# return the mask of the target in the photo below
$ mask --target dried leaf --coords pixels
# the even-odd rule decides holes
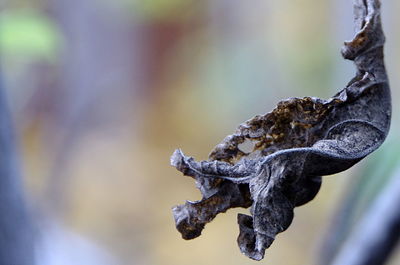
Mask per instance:
[[[198,162],[184,155],[181,150],[176,150],[171,158],[171,164],[185,175],[193,177],[203,196],[202,200],[174,207],[173,211],[177,228],[184,239],[192,239],[200,235],[206,223],[210,222],[218,214],[234,207],[251,207],[252,216],[238,214],[239,231],[238,242],[241,251],[251,259],[262,260],[265,251],[273,242],[277,234],[287,229],[293,218],[293,209],[312,200],[318,192],[321,184],[321,176],[337,173],[347,169],[378,148],[384,140],[389,130],[391,113],[391,103],[389,86],[383,60],[383,46],[385,39],[382,31],[380,17],[380,2],[376,0],[354,0],[355,20],[357,31],[353,40],[345,43],[341,53],[345,59],[353,60],[357,68],[357,74],[346,87],[329,100],[308,97],[302,98],[291,98],[280,102],[274,110],[264,115],[259,115],[240,125],[234,134],[228,136],[211,152],[207,161]],[[250,144],[255,147],[248,152],[241,147]]]

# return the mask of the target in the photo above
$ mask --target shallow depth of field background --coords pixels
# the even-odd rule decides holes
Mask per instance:
[[[343,41],[352,37],[352,1],[289,0],[251,1],[227,0],[6,0],[0,3],[0,64],[19,142],[20,155],[28,201],[37,227],[39,265],[79,264],[90,265],[138,264],[143,265],[257,264],[241,254],[236,243],[237,231],[236,214],[247,209],[235,209],[219,215],[196,240],[184,241],[175,229],[171,207],[187,200],[201,199],[193,180],[184,176],[169,165],[169,157],[176,147],[197,159],[206,159],[209,151],[239,124],[255,115],[270,111],[281,98],[311,96],[328,98],[346,85],[355,73],[352,64],[343,60],[339,52]],[[393,112],[392,131],[382,148],[349,171],[325,178],[321,191],[312,202],[295,210],[295,218],[290,228],[278,236],[260,264],[288,265],[314,264],[324,241],[329,235],[333,217],[354,179],[370,168],[376,169],[383,165],[374,162],[395,144],[399,125],[400,41],[399,17],[400,3],[394,0],[383,0],[384,29],[387,37],[386,62],[393,92]],[[391,264],[398,264],[394,255]]]

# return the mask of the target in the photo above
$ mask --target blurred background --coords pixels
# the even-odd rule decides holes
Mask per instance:
[[[239,124],[255,115],[269,112],[282,98],[310,96],[328,98],[344,87],[354,74],[353,63],[342,60],[339,52],[343,41],[353,36],[352,7],[350,1],[290,0],[256,1],[220,0],[3,0],[0,4],[0,70],[11,110],[17,137],[27,203],[37,230],[37,255],[39,265],[83,264],[88,265],[138,264],[142,265],[257,264],[240,253],[236,243],[238,232],[236,214],[249,211],[245,209],[235,209],[220,215],[206,227],[201,237],[185,242],[174,227],[171,206],[201,198],[192,179],[183,176],[169,165],[169,158],[176,147],[197,159],[206,159],[209,151]],[[387,140],[379,150],[346,172],[325,178],[321,191],[311,203],[295,209],[295,219],[287,231],[279,235],[261,263],[278,265],[315,264],[326,246],[340,246],[371,203],[396,175],[399,159],[399,110],[400,60],[399,1],[385,0],[383,4],[383,25],[387,37],[386,62],[392,87],[393,103],[392,129]],[[392,255],[389,264],[400,264],[400,249]]]

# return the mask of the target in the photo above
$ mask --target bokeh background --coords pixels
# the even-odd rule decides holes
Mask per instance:
[[[138,264],[142,265],[257,264],[241,254],[236,243],[237,231],[236,214],[247,209],[235,209],[220,215],[206,227],[201,237],[185,242],[175,230],[171,207],[187,200],[201,199],[193,180],[183,176],[169,165],[169,157],[177,147],[198,159],[206,159],[209,151],[239,124],[255,115],[270,111],[281,98],[312,96],[328,98],[345,86],[354,74],[353,65],[341,58],[339,50],[344,40],[352,37],[352,1],[288,0],[255,1],[220,0],[3,0],[0,4],[0,64],[17,134],[27,200],[37,227],[38,265],[78,264],[91,265]],[[379,193],[397,169],[399,116],[400,54],[399,1],[383,0],[383,22],[387,38],[386,62],[393,92],[393,117],[391,133],[382,148],[348,171],[325,178],[321,191],[312,202],[295,210],[295,218],[290,228],[278,237],[260,264],[288,265],[316,264],[327,242],[338,229],[347,235],[370,203]],[[345,222],[337,225],[337,213],[357,190],[358,197]],[[389,264],[400,264],[400,253],[396,250]]]

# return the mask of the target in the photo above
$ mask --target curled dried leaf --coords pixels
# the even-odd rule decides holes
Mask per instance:
[[[171,158],[171,164],[184,174],[194,178],[203,196],[202,200],[174,207],[173,211],[177,228],[184,239],[191,239],[199,236],[206,223],[210,222],[218,214],[234,207],[251,207],[251,216],[238,214],[239,233],[238,242],[241,251],[250,258],[257,260],[262,259],[265,251],[273,242],[277,234],[287,229],[292,221],[294,207],[302,205],[313,199],[318,192],[321,184],[321,176],[337,173],[347,169],[378,148],[384,140],[389,130],[391,113],[391,103],[389,86],[383,60],[383,46],[385,39],[382,31],[380,19],[380,4],[378,0],[354,0],[356,33],[353,40],[346,42],[342,50],[343,57],[354,61],[357,68],[357,74],[344,89],[328,100],[309,97],[301,98],[291,98],[280,102],[274,110],[264,115],[259,115],[240,125],[234,134],[228,136],[212,150],[207,161],[198,162],[184,155],[181,150],[176,150]],[[251,146],[251,150],[244,150],[243,145]]]

